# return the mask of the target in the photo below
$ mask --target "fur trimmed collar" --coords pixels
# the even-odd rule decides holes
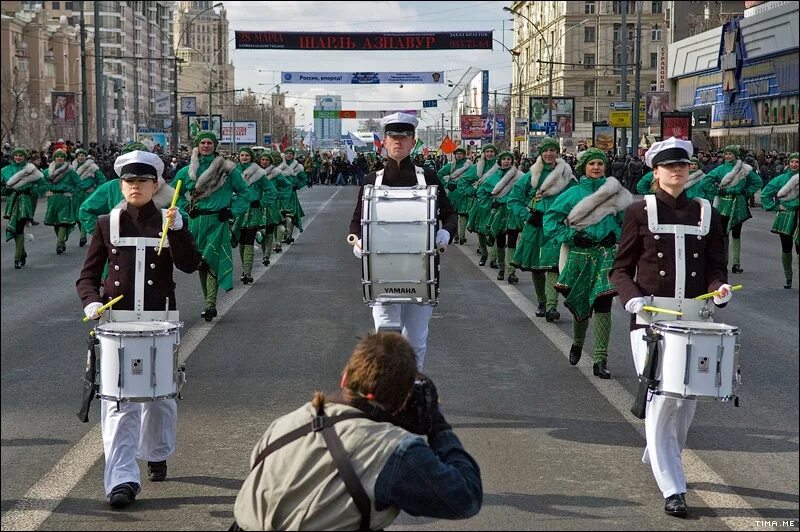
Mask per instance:
[[[473,163],[467,159],[464,159],[465,163],[460,167],[453,171],[447,176],[449,181],[460,178],[467,170],[473,166]],[[451,170],[452,168],[455,166],[451,166]]]
[[[95,171],[100,170],[93,160],[87,158],[87,159],[82,165],[78,166],[77,159],[72,162],[71,165],[72,169],[79,175],[81,179],[86,179],[94,176]]]
[[[304,171],[304,167],[296,159],[292,159],[291,163],[287,163],[284,158],[284,160],[279,167],[284,175],[289,176],[293,176],[297,175],[302,171]]]
[[[702,180],[706,175],[700,168],[694,172],[690,174],[688,179],[683,190],[687,190]]]
[[[163,177],[158,177],[158,188],[152,199],[158,209],[169,209],[175,190],[171,185],[167,184]],[[126,201],[124,198],[114,208],[124,208]]]
[[[620,184],[618,180],[613,177],[607,177],[606,182],[590,195],[579,201],[571,210],[566,220],[566,224],[573,229],[580,230],[584,229],[599,222],[609,214],[615,214],[625,209],[633,200],[632,194]]]
[[[195,186],[191,194],[192,201],[197,202],[210,196],[224,185],[227,178],[235,168],[235,163],[226,159],[222,155],[217,155],[206,170],[199,176],[196,175],[199,168],[199,152],[197,148],[193,148],[192,154],[188,172],[190,179],[195,182]]]
[[[796,199],[800,193],[800,186],[798,178],[800,174],[796,173],[791,176],[784,186],[779,190],[776,196],[779,200],[784,202]]]
[[[555,165],[536,192],[543,197],[548,197],[553,196],[559,193],[568,185],[570,180],[575,180],[571,167],[561,158],[557,158]],[[536,189],[543,169],[543,162],[540,155],[531,171],[531,182],[532,188]],[[538,170],[538,175],[533,174]]]
[[[63,179],[67,172],[71,168],[69,164],[65,162],[60,166],[56,167],[56,162],[54,161],[49,164],[48,170],[48,178],[52,184],[56,184]]]
[[[266,177],[268,180],[272,180],[279,175],[281,175],[281,171],[280,166],[270,165],[270,166],[265,169],[264,169],[266,173]]]
[[[504,173],[504,174],[500,181],[496,184],[491,193],[494,198],[501,198],[508,194],[516,183],[524,174],[513,165]]]
[[[31,163],[27,163],[23,168],[11,176],[6,185],[7,186],[17,190],[26,185],[37,181],[43,177],[43,173],[34,165]]]
[[[485,170],[486,160],[481,156],[476,164],[476,172],[479,179],[482,182],[484,178],[492,173],[494,169],[498,166],[498,161],[496,157],[493,161],[493,165],[489,168]]]
[[[747,177],[752,170],[752,167],[739,159],[736,162],[732,170],[725,175],[719,183],[722,188],[726,188],[734,186]]]
[[[249,187],[250,186],[255,183],[263,177],[268,173],[256,163],[252,162],[242,173],[242,177]]]

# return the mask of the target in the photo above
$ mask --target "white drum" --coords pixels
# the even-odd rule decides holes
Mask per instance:
[[[413,303],[434,306],[438,301],[438,260],[435,248],[435,241],[437,198],[437,186],[391,187],[376,187],[365,184],[363,193],[362,238],[364,254],[362,258],[362,284],[364,301],[370,304]]]
[[[108,322],[98,325],[95,329],[95,333],[100,342],[100,379],[98,395],[101,399],[124,402],[142,402],[176,398],[185,380],[184,368],[178,368],[178,347],[180,343],[180,329],[183,323],[164,321],[137,321],[135,322]]]
[[[735,388],[740,379],[739,366],[739,328],[721,323],[682,321],[659,321],[649,326],[663,336],[660,347],[658,394],[674,398],[711,399],[725,401],[735,399]]]

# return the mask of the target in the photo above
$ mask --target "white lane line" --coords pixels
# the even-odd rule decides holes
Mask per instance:
[[[13,507],[3,514],[0,523],[0,530],[35,530],[44,523],[61,503],[103,455],[101,427],[97,422],[60,460],[15,503]],[[249,290],[254,285],[250,285],[241,290],[234,290],[230,297],[225,297],[218,309],[219,313],[217,320],[210,322],[200,322],[192,327],[181,339],[180,362],[183,363],[210,332],[216,324]],[[333,195],[327,200],[305,225],[306,230],[342,189],[337,188]],[[289,251],[294,243],[282,253],[277,255],[268,267],[264,268],[253,277],[257,280],[262,276]]]
[[[772,521],[761,516],[740,496],[733,491],[717,473],[700,458],[698,454],[690,449],[684,449],[682,459],[689,487],[712,511],[719,508],[736,509],[736,516],[718,516],[732,530],[752,530],[757,522],[766,524],[760,530],[776,530],[766,525]],[[478,256],[468,252],[473,247],[465,245],[457,246],[468,260],[472,263],[503,292],[520,311],[548,338],[567,360],[572,342],[571,337],[554,324],[548,323],[542,318],[536,318],[534,304],[517,288],[504,281],[496,281],[493,270],[478,266]],[[601,380],[593,375],[592,364],[592,353],[585,353],[577,367],[586,378],[642,437],[645,438],[644,421],[633,416],[629,410],[635,398],[616,380]],[[709,491],[691,488],[691,484],[708,483],[715,486],[720,491]],[[641,466],[643,474],[651,475],[650,467],[638,461],[635,465]],[[565,312],[567,319],[571,319],[571,314]],[[627,342],[624,349],[629,350]]]

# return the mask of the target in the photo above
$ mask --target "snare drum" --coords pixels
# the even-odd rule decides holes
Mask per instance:
[[[649,326],[663,336],[659,366],[660,380],[657,393],[674,398],[703,398],[727,401],[735,398],[735,388],[739,378],[739,368],[738,363],[740,345],[738,328],[733,326],[720,323],[684,321],[659,321]]]
[[[176,398],[185,380],[184,369],[178,367],[178,347],[180,343],[180,329],[183,323],[164,321],[138,321],[136,322],[108,322],[98,325],[95,329],[95,333],[100,342],[100,379],[98,395],[101,399],[124,402],[143,402]]]
[[[435,247],[437,186],[393,187],[377,187],[365,184],[363,195],[362,240],[364,253],[362,259],[362,284],[364,301],[370,305],[398,303],[409,303],[435,305],[438,301],[438,263]]]

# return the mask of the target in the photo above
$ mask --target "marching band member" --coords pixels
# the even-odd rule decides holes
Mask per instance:
[[[278,200],[278,194],[274,180],[280,172],[272,163],[272,159],[268,153],[264,152],[259,156],[259,164],[265,173],[265,182],[261,197],[261,202],[264,207],[264,212],[265,228],[256,234],[256,239],[261,246],[262,252],[262,264],[267,267],[270,263],[270,257],[275,239],[275,235],[276,229],[283,221]]]
[[[518,212],[520,217],[527,216],[517,248],[510,263],[525,271],[531,271],[537,306],[536,317],[545,317],[548,322],[555,322],[561,317],[557,310],[558,296],[555,286],[558,276],[559,245],[553,240],[545,238],[542,223],[544,214],[561,192],[578,183],[569,165],[558,156],[560,146],[557,139],[547,137],[543,139],[538,148],[539,156],[527,175],[518,182],[511,194],[510,208]]]
[[[455,244],[464,244],[466,241],[465,235],[468,218],[469,206],[465,205],[463,209],[461,207],[464,197],[463,192],[458,190],[458,184],[460,179],[474,164],[466,158],[466,149],[458,147],[453,153],[454,160],[443,166],[437,173],[438,176],[448,191],[448,198],[458,214],[458,237],[453,239]]]
[[[9,196],[3,217],[9,221],[5,231],[6,241],[15,240],[14,269],[20,269],[25,265],[27,257],[24,230],[27,222],[33,220],[34,202],[31,196],[43,194],[49,189],[49,183],[44,179],[44,175],[34,164],[27,162],[28,152],[22,148],[17,148],[12,151],[12,162],[6,166],[2,168],[2,196]]]
[[[569,248],[564,265],[559,267],[560,273],[555,289],[566,296],[565,304],[573,315],[573,341],[569,357],[570,364],[576,365],[580,360],[588,326],[588,320],[595,312],[595,345],[593,361],[593,374],[602,379],[609,379],[611,375],[607,368],[608,346],[611,327],[611,306],[616,292],[607,275],[612,265],[622,222],[623,211],[632,201],[632,195],[614,177],[605,177],[607,159],[604,152],[596,148],[590,148],[581,153],[576,169],[581,178],[579,184],[566,190],[559,195],[544,215],[543,224],[546,239],[554,239],[556,243]]]
[[[68,155],[61,149],[54,151],[53,160],[44,172],[45,178],[49,181],[50,188],[46,193],[47,199],[47,208],[44,221],[45,225],[53,226],[57,239],[56,253],[60,255],[66,251],[66,241],[76,222],[75,211],[72,206],[72,194],[84,187],[91,186],[91,183],[82,183],[78,175],[66,161]]]
[[[478,201],[486,197],[490,207],[490,214],[487,224],[488,233],[494,241],[499,270],[496,279],[503,280],[505,272],[509,272],[508,280],[509,284],[515,284],[519,281],[515,273],[515,268],[508,263],[516,250],[517,237],[522,224],[520,218],[507,208],[508,193],[524,175],[514,164],[514,157],[511,152],[505,151],[498,156],[500,167],[483,184],[478,190]]]
[[[688,299],[713,291],[722,291],[714,300],[714,304],[723,305],[732,297],[731,287],[727,283],[726,256],[724,252],[724,234],[720,216],[704,198],[690,200],[684,189],[689,176],[689,164],[693,149],[691,142],[672,138],[653,144],[645,155],[646,164],[654,169],[654,194],[632,204],[626,209],[618,252],[609,276],[626,310],[631,313],[631,344],[637,373],[644,373],[646,345],[642,338],[644,325],[636,325],[636,315],[643,310],[648,295]],[[696,400],[676,399],[657,394],[646,405],[645,424],[647,444],[642,461],[650,464],[657,483],[665,499],[665,513],[679,517],[686,517],[686,481],[681,462],[681,454],[696,407]],[[675,238],[676,226],[688,235],[684,238]],[[657,226],[665,227],[656,234],[650,229]]]
[[[785,279],[784,289],[791,289],[793,279],[792,246],[794,242],[795,252],[800,254],[800,233],[797,210],[800,206],[798,178],[800,167],[800,154],[796,152],[789,155],[787,170],[782,174],[770,180],[761,192],[762,207],[766,210],[778,211],[772,227],[771,232],[779,235],[782,249],[781,258]]]
[[[165,300],[169,299],[169,309],[176,310],[176,303],[172,265],[189,274],[202,267],[202,260],[177,208],[161,211],[153,201],[164,164],[156,154],[134,150],[117,158],[114,168],[120,179],[114,182],[120,188],[125,200],[121,207],[99,218],[76,288],[84,306],[85,315],[91,319],[99,319],[98,310],[104,303],[122,294],[128,296],[114,306],[119,310],[133,310],[136,299],[141,298],[144,311],[164,310]],[[174,452],[177,426],[177,408],[174,398],[147,402],[118,402],[105,400],[101,401],[101,421],[105,458],[104,480],[105,492],[112,507],[123,507],[133,503],[141,485],[137,459],[148,460],[148,477],[153,481],[165,480],[167,469],[166,459]],[[160,238],[166,216],[169,221],[167,239],[169,244],[159,257],[155,249],[147,247],[145,261],[150,267],[136,272],[137,247],[112,244],[112,232],[116,230],[119,236],[133,238]],[[108,277],[102,282],[101,277],[107,260],[110,266]],[[142,293],[137,293],[137,287],[141,287]]]
[[[265,228],[264,207],[262,200],[263,194],[269,185],[266,176],[266,171],[259,166],[254,160],[254,154],[251,148],[243,147],[239,149],[239,163],[236,168],[238,175],[245,181],[252,193],[257,199],[248,202],[240,196],[236,196],[236,201],[247,203],[236,209],[244,212],[236,217],[232,229],[233,237],[239,244],[242,267],[242,275],[240,280],[244,284],[253,283],[252,270],[254,255],[254,245],[257,230]]]
[[[484,267],[489,256],[487,246],[487,228],[481,228],[473,213],[477,200],[477,190],[482,184],[496,169],[499,161],[496,157],[497,149],[493,144],[487,144],[482,147],[481,155],[477,162],[458,182],[458,189],[466,200],[459,208],[459,213],[465,205],[469,207],[468,213],[467,230],[478,233],[479,249],[481,256],[479,264]],[[497,268],[496,257],[492,257],[492,267]]]
[[[437,185],[437,218],[441,225],[435,235],[436,247],[447,246],[457,229],[457,215],[451,204],[433,169],[416,167],[411,160],[410,155],[415,143],[415,130],[418,123],[416,117],[403,113],[395,113],[383,119],[386,146],[388,153],[384,169],[380,173],[379,185],[405,187],[417,185],[422,174],[427,185]],[[376,330],[387,324],[400,323],[405,337],[409,340],[417,355],[418,367],[422,370],[427,347],[428,325],[433,309],[432,305],[421,305],[405,304],[376,305],[372,307],[373,318]],[[355,208],[350,225],[350,234],[356,235],[358,239],[353,248],[353,252],[357,258],[362,258],[361,225],[363,201],[363,185],[359,191]],[[364,184],[375,185],[379,172],[372,172],[365,176]]]
[[[79,212],[81,206],[91,193],[107,181],[106,177],[93,160],[87,157],[88,153],[82,149],[76,150],[76,159],[71,163],[72,168],[78,175],[85,187],[88,183],[87,189],[82,187],[73,192],[72,201],[73,215],[78,224],[80,234],[79,247],[83,247],[87,242],[87,232],[80,219]]]
[[[293,235],[295,226],[302,234],[303,230],[302,223],[302,218],[305,214],[300,203],[297,191],[308,184],[308,176],[304,169],[303,165],[294,158],[295,152],[294,148],[288,147],[284,152],[284,161],[280,166],[282,174],[291,182],[291,187],[285,187],[283,194],[282,209],[288,212],[286,219],[286,232],[285,243],[292,244],[294,241]]]
[[[172,186],[176,186],[178,181],[183,181],[178,205],[189,214],[188,226],[208,266],[208,271],[200,271],[200,281],[205,301],[205,308],[201,315],[208,323],[217,315],[216,303],[219,287],[229,292],[233,287],[233,270],[230,226],[227,222],[243,212],[244,207],[256,199],[241,176],[235,172],[235,164],[216,153],[218,141],[214,132],[204,131],[195,137],[196,146],[192,153],[190,164],[180,170],[173,179]],[[243,202],[232,203],[234,192],[242,196]]]

